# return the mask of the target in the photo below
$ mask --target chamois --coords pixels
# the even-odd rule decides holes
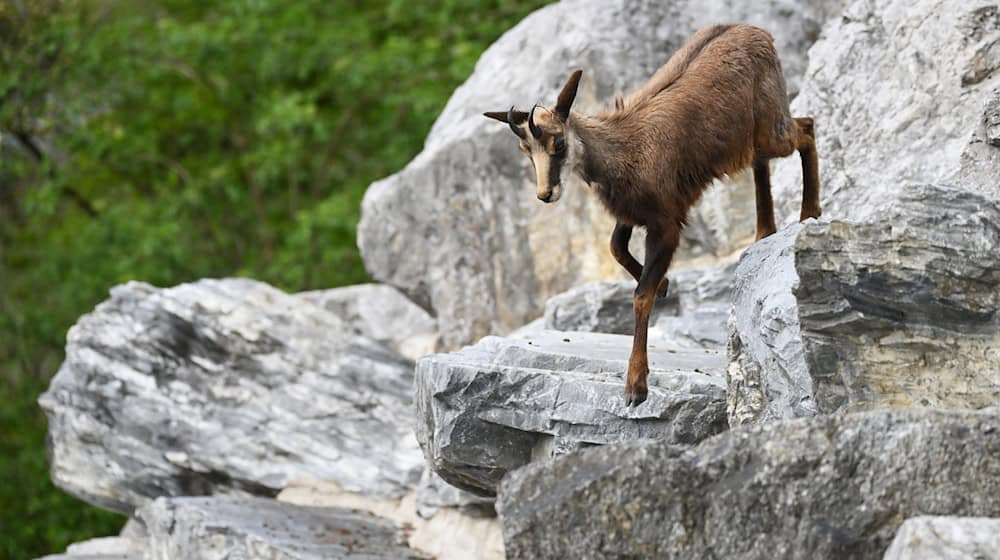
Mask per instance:
[[[574,71],[564,86],[553,109],[536,105],[528,112],[510,110],[484,113],[487,117],[505,122],[520,140],[520,149],[531,159],[536,173],[538,199],[551,204],[560,198],[563,168],[577,174],[594,189],[607,210],[617,221],[610,241],[612,256],[639,282],[634,294],[635,331],[625,386],[626,406],[638,406],[647,398],[647,327],[655,296],[665,296],[668,285],[666,274],[690,210],[713,180],[752,167],[756,193],[756,240],[776,232],[770,184],[769,159],[800,153],[804,184],[800,218],[820,217],[818,167],[812,117],[792,118],[780,62],[769,32],[749,25],[719,25],[699,30],[642,86],[624,99],[616,97],[613,108],[592,116],[571,110],[583,70]],[[645,262],[641,266],[627,248],[634,226],[646,227]]]

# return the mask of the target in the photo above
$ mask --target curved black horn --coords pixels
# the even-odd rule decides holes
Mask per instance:
[[[528,118],[528,122],[529,128],[533,137],[537,139],[541,138],[542,132],[540,128],[536,126],[534,122],[533,117],[534,112],[537,107],[537,104],[533,106]]]
[[[523,129],[518,126],[519,123],[516,124],[516,118],[514,112],[514,105],[507,111],[507,121],[511,130],[521,139],[526,139],[526,135]]]

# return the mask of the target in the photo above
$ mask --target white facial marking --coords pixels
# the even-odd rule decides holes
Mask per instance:
[[[552,200],[546,200],[550,195],[551,188],[548,184],[549,168],[551,160],[549,155],[542,149],[533,145],[532,153],[531,157],[536,171],[536,194],[539,199],[550,203]]]

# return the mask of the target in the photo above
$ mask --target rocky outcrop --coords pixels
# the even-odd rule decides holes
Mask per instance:
[[[406,529],[409,546],[440,560],[504,560],[504,555],[501,531],[494,512],[492,499],[475,507],[468,504],[464,507],[456,507],[450,503],[445,507],[435,507],[432,515],[426,515],[426,509],[421,507],[419,494],[410,494],[400,499],[373,499],[346,492],[333,483],[313,480],[297,480],[279,494],[278,500],[313,507],[332,507],[357,511],[364,511],[390,520]],[[451,490],[464,496],[470,495],[448,486]]]
[[[533,463],[507,476],[500,489],[498,505],[508,559],[619,558],[867,559],[883,554],[903,520],[916,515],[1000,516],[1000,418],[1000,411],[954,412],[913,409],[818,417],[736,428],[689,448],[659,442],[598,447],[546,462]]]
[[[364,200],[357,239],[369,272],[378,280],[397,287],[437,317],[446,348],[471,342],[486,334],[510,331],[539,314],[547,298],[583,282],[622,276],[607,249],[612,223],[582,184],[567,185],[567,195],[555,206],[543,205],[534,198],[528,166],[507,129],[481,117],[481,111],[551,101],[572,67],[585,69],[576,103],[581,111],[606,106],[616,93],[627,92],[644,81],[698,28],[721,21],[743,21],[763,26],[774,34],[790,86],[794,92],[806,62],[806,52],[826,18],[837,13],[844,0],[768,0],[751,4],[731,0],[659,2],[648,0],[568,0],[533,13],[494,44],[479,60],[474,74],[454,94],[428,136],[424,150],[400,173],[371,185]],[[753,193],[748,176],[739,176],[735,186],[713,188],[693,214],[684,245],[687,256],[729,254],[753,236]]]
[[[376,560],[421,559],[429,556],[406,545],[407,530],[387,519],[367,512],[338,508],[309,507],[258,497],[215,496],[160,498],[137,510],[137,520],[131,521],[120,537],[95,539],[70,546],[65,555],[49,556],[39,560],[165,560],[223,558],[266,560],[321,560],[330,558]]]
[[[412,432],[412,364],[375,341],[355,334],[350,326],[323,308],[250,279],[207,280],[163,290],[136,281],[113,289],[110,299],[85,316],[68,332],[65,362],[39,402],[48,415],[52,477],[57,486],[96,505],[127,514],[155,497],[247,492],[273,496],[293,478],[310,477],[333,481],[352,491],[375,496],[399,496],[414,489],[424,464]]]
[[[731,303],[730,298],[736,262],[709,268],[674,271],[669,273],[670,285],[666,297],[657,299],[650,321],[649,337],[653,340],[660,340],[693,348],[722,349],[726,343],[726,326]],[[636,284],[634,280],[587,283],[548,299],[545,305],[544,327],[551,330],[595,332],[632,335],[634,330],[633,294]]]
[[[949,517],[919,516],[905,521],[900,527],[891,545],[884,556],[884,560],[1000,560],[1000,518]]]
[[[184,497],[180,498],[160,498],[138,511],[137,515],[147,528],[148,536],[146,557],[150,560],[209,558],[251,558],[263,560],[317,560],[333,558],[376,560],[381,559],[417,559],[430,557],[406,546],[406,533],[388,520],[367,513],[343,509],[305,507],[257,497]]]
[[[792,114],[815,116],[824,218],[862,221],[879,218],[914,183],[944,183],[997,200],[1000,196],[1000,150],[989,139],[995,136],[991,107],[995,106],[1000,80],[1000,13],[995,0],[859,0],[850,2],[842,17],[832,19],[809,52],[809,65],[798,96],[792,103]],[[776,161],[773,181],[779,216],[797,218],[801,189],[801,173],[798,157]]]
[[[36,560],[145,560],[143,542],[119,537],[101,537],[69,545],[64,554],[53,554],[42,557]]]
[[[726,429],[722,373],[723,356],[707,350],[683,350],[653,343],[650,348],[649,398],[640,408],[627,409],[621,394],[632,339],[617,335],[545,331],[522,339],[490,337],[460,351],[419,359],[416,370],[417,437],[432,468],[446,481],[458,487],[484,495],[493,495],[502,476],[536,459],[557,455],[592,445],[654,438],[674,443],[692,443]]]
[[[351,326],[356,334],[362,335],[385,345],[407,358],[414,360],[419,357],[437,351],[440,340],[435,319],[392,286],[378,284],[363,284],[331,289],[303,292],[295,295],[324,308]]]
[[[737,270],[728,370],[730,425],[838,411],[893,406],[931,406],[949,408],[979,408],[1000,403],[1000,252],[1000,203],[962,189],[912,185],[876,223],[853,224],[841,222],[790,227],[753,246],[744,255]]]

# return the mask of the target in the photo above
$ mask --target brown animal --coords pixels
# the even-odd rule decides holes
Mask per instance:
[[[758,240],[776,231],[769,176],[769,159],[799,153],[802,161],[804,185],[800,219],[820,216],[818,169],[812,118],[791,118],[779,59],[769,32],[748,25],[721,25],[700,30],[645,84],[625,99],[617,98],[613,109],[591,116],[571,111],[582,71],[573,72],[563,88],[553,109],[536,106],[529,112],[514,111],[486,112],[485,116],[508,123],[536,170],[538,199],[552,203],[560,198],[563,170],[578,174],[595,189],[604,205],[617,221],[611,237],[611,254],[639,282],[634,295],[635,332],[625,387],[626,405],[639,406],[647,397],[647,327],[656,294],[665,295],[669,283],[665,276],[690,210],[713,180],[752,167],[756,190],[756,236]],[[629,253],[628,244],[635,225],[647,228],[645,259],[643,266]]]

